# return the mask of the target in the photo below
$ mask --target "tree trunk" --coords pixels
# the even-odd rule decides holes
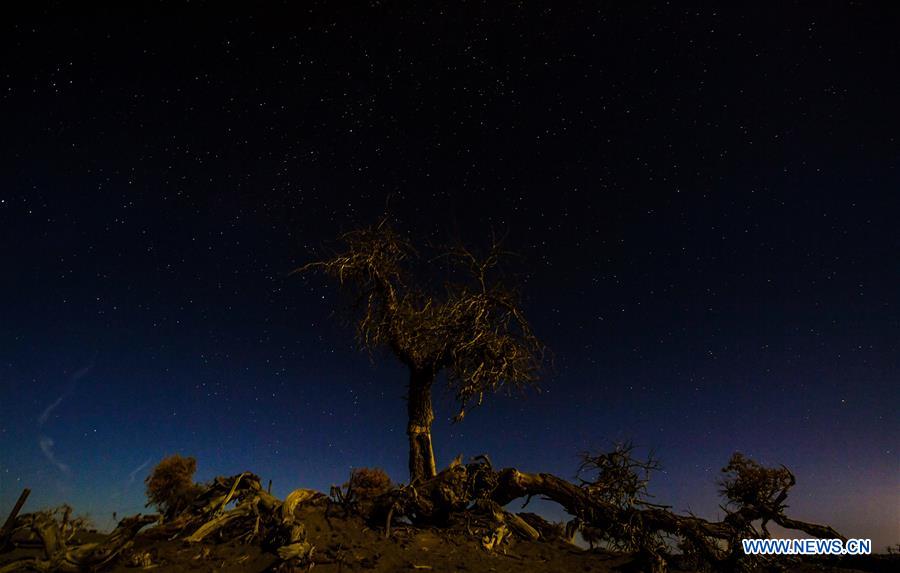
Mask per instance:
[[[431,428],[434,417],[431,398],[431,388],[436,375],[433,368],[425,368],[411,370],[408,392],[408,424],[407,431],[410,446],[409,457],[410,483],[436,477],[436,465],[433,451],[431,435]]]

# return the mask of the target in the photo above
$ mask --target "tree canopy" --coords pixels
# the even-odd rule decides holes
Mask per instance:
[[[467,407],[481,404],[485,394],[504,389],[510,390],[536,385],[544,363],[545,347],[534,333],[522,309],[518,292],[498,272],[505,253],[496,240],[485,256],[478,256],[462,245],[438,250],[427,259],[384,218],[375,225],[345,233],[341,238],[343,249],[329,258],[308,264],[299,270],[318,269],[336,280],[354,295],[357,311],[356,330],[359,343],[367,349],[387,348],[410,370],[409,407],[411,448],[414,435],[422,437],[426,443],[419,445],[426,450],[431,450],[430,428],[433,417],[430,396],[431,383],[443,372],[460,405],[455,421],[462,420]],[[423,468],[417,468],[411,451],[411,478],[435,476],[433,454],[422,453]],[[451,279],[434,281],[438,268],[451,270]],[[415,272],[424,263],[427,276]]]

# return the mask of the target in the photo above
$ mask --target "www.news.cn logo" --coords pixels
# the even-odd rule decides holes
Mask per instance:
[[[871,539],[850,539],[845,542],[840,539],[742,539],[744,553],[750,555],[866,555],[871,554]]]

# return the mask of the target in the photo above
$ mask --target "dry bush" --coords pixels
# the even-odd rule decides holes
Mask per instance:
[[[36,515],[59,524],[59,533],[62,539],[68,542],[78,533],[96,531],[95,526],[89,517],[85,515],[73,516],[73,510],[68,504],[64,504],[55,508],[41,511],[35,512]]]
[[[146,479],[146,493],[148,500],[147,506],[155,506],[163,515],[165,519],[170,519],[188,507],[201,489],[193,480],[193,476],[196,470],[196,459],[192,457],[184,457],[177,454],[173,454],[161,460]]]
[[[736,451],[732,456],[728,463],[721,471],[726,475],[720,482],[720,492],[730,504],[742,507],[771,507],[775,511],[779,511],[788,489],[794,485],[794,477],[786,467],[768,468]]]
[[[611,451],[596,454],[590,453],[581,454],[582,462],[578,471],[581,487],[591,499],[610,505],[623,512],[631,512],[636,509],[647,507],[661,507],[646,500],[650,497],[647,488],[651,474],[661,468],[660,463],[650,454],[645,460],[635,456],[635,447],[631,442],[617,443]],[[658,534],[646,531],[640,519],[608,523],[601,527],[581,525],[582,536],[593,548],[597,543],[606,542],[613,548],[625,550],[656,550],[663,545],[663,540]]]
[[[347,495],[358,501],[370,501],[378,496],[391,490],[393,487],[392,481],[384,470],[380,468],[360,468],[352,470],[349,481],[345,485]]]
[[[650,496],[647,491],[650,475],[661,468],[659,462],[650,454],[646,460],[638,459],[634,454],[635,446],[629,442],[615,444],[613,451],[596,454],[588,453],[581,453],[582,462],[578,471],[581,486],[593,497],[612,504],[621,509],[631,508],[640,505],[649,505],[646,500]]]

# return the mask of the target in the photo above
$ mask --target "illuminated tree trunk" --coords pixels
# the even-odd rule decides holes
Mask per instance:
[[[424,368],[411,370],[408,394],[408,422],[407,433],[409,437],[409,459],[410,481],[430,479],[436,476],[436,465],[432,445],[431,428],[434,417],[431,396],[431,388],[436,375],[433,368]]]

